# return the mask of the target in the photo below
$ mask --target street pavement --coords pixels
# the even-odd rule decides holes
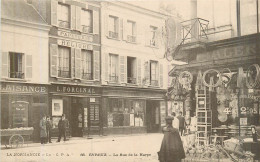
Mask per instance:
[[[51,141],[54,143],[41,145],[40,143],[25,144],[22,148],[11,149],[7,149],[2,146],[1,149],[1,155],[0,162],[66,162],[158,162],[158,158],[157,153],[159,151],[163,135],[164,134],[155,133],[155,134],[124,135],[112,136],[102,136],[104,137],[95,136],[91,139],[87,138],[71,138],[69,141],[57,143],[56,140]]]

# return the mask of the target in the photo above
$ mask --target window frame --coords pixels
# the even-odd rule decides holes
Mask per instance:
[[[136,28],[136,22],[131,20],[127,20],[127,28],[126,26],[127,30],[127,40],[128,42],[132,42],[132,43],[136,42],[136,37],[137,33]]]
[[[58,71],[58,77],[61,78],[71,78],[71,51],[69,47],[62,46],[58,46],[58,65],[57,63]],[[66,58],[64,58],[64,52],[63,52],[61,57],[60,53],[61,55],[60,50],[61,49],[67,49],[68,51],[68,57]],[[64,71],[64,65],[64,60],[66,60],[66,65],[68,62],[68,67],[65,67],[66,68],[68,68],[68,71]],[[65,76],[63,75],[66,75],[62,73],[67,72],[69,73]],[[62,68],[63,70],[60,69]],[[61,65],[62,63],[62,67]]]
[[[149,37],[149,43],[150,41],[149,45],[153,47],[156,47],[157,45],[157,33],[158,27],[150,25],[149,30],[150,28]]]
[[[8,55],[8,60],[9,64],[8,71],[9,78],[14,79],[25,79],[25,70],[24,68],[25,64],[24,57],[25,57],[24,53],[16,52],[9,52]],[[15,56],[17,55],[21,55],[20,64],[19,61],[18,57],[16,61],[17,61],[19,62],[14,62],[14,65],[17,65],[17,72],[16,69],[12,72],[11,67],[12,66],[11,64],[12,60],[16,58],[11,59],[13,58],[10,57]],[[12,78],[12,73],[15,73],[15,76],[13,77]],[[18,70],[21,69],[21,71]],[[19,76],[16,76],[17,75]]]
[[[93,62],[94,64],[93,59],[93,51],[87,50],[83,50],[85,49],[81,50],[81,64],[82,70],[81,68],[82,72],[82,79],[89,80],[93,80],[93,66],[94,66]],[[84,70],[86,68],[90,68],[90,70],[89,69],[85,70],[89,72],[90,71],[90,73],[86,73],[86,74],[90,74],[90,78],[86,77],[88,78],[84,78],[84,73],[85,75]],[[91,56],[90,57],[90,61],[89,60],[87,55]],[[86,54],[86,56],[85,57],[82,55]],[[90,63],[90,66],[89,64]]]
[[[115,16],[111,15],[109,15],[108,26],[109,37],[115,39],[119,39],[119,18]],[[113,18],[113,25],[111,25],[111,24]],[[111,26],[113,26],[113,30],[111,30]]]
[[[66,29],[70,28],[71,24],[70,20],[71,14],[71,9],[70,5],[63,3],[59,2],[57,6],[57,15],[58,27],[62,28],[66,28]],[[67,17],[66,20],[64,20],[62,19],[66,16],[65,15],[62,9],[64,9],[62,8],[66,7],[68,11]],[[67,24],[68,25],[63,25],[61,26],[60,24],[61,22],[65,24],[66,22]]]
[[[117,83],[119,80],[119,72],[117,67],[119,59],[119,55],[110,53],[109,56],[109,70],[110,68],[109,73],[109,82],[113,82]],[[114,70],[114,73],[116,75],[112,75],[112,69]],[[112,78],[113,76],[114,80],[112,80]],[[114,63],[114,66],[112,64]],[[113,59],[114,57],[114,61]],[[114,67],[114,69],[113,68]]]
[[[94,22],[93,17],[93,12],[92,10],[84,9],[82,7],[81,12],[81,18],[80,22],[81,20],[81,24],[82,32],[85,33],[93,33],[93,22],[94,24],[93,20]],[[89,14],[89,19],[85,21],[83,19],[83,13],[87,14],[86,13],[88,12]],[[89,21],[89,25],[88,23],[89,26],[88,26],[82,22],[86,22]],[[88,28],[86,32],[84,29],[84,28]]]
[[[150,79],[149,77],[150,81],[150,84],[153,86],[159,86],[159,62],[157,61],[151,60],[150,63],[149,67],[150,65]],[[155,64],[155,67],[153,71],[152,66],[152,65]],[[152,73],[155,72],[154,74]]]

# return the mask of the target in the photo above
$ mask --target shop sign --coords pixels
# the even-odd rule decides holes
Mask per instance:
[[[58,36],[69,38],[74,39],[85,41],[93,42],[93,36],[83,35],[74,34],[70,32],[62,31],[58,31]]]
[[[51,88],[51,92],[66,93],[79,93],[83,94],[81,93],[86,94],[100,94],[100,89],[93,87],[88,87],[76,86],[60,85],[55,85]]]
[[[66,40],[58,39],[57,42],[58,45],[69,47],[76,48],[84,49],[89,50],[93,50],[93,45],[89,44],[82,43],[78,42],[70,41],[71,40]]]
[[[23,85],[9,84],[1,83],[0,86],[0,91],[3,92],[22,92],[37,93],[47,93],[47,87],[43,86],[29,85]]]
[[[240,125],[245,125],[243,126],[247,125],[247,118],[240,118]]]

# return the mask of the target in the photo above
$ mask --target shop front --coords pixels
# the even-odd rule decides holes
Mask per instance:
[[[124,88],[125,89],[113,88],[103,88],[102,100],[103,130],[103,134],[129,134],[157,132],[161,131],[161,126],[165,124],[164,119],[166,115],[166,103],[164,97],[165,92],[156,90],[136,90]]]
[[[40,137],[40,130],[39,125],[41,117],[40,114],[48,114],[48,88],[46,85],[32,84],[18,83],[2,82],[0,83],[1,103],[1,129],[12,129],[19,128],[21,129],[27,127],[33,127],[34,131],[30,139],[35,142],[39,141]]]
[[[62,115],[64,113],[68,121],[67,128],[67,135],[74,137],[81,137],[86,136],[92,134],[96,134],[100,133],[100,113],[101,89],[98,87],[83,86],[75,85],[52,84],[50,89],[50,93],[49,100],[50,110],[53,122],[53,128],[54,136],[58,136],[58,123]]]
[[[259,128],[260,122],[259,90],[260,86],[259,63],[259,35],[256,34],[209,43],[205,45],[208,48],[194,52],[194,47],[186,46],[182,52],[186,54],[185,57],[190,59],[189,64],[177,66],[169,73],[173,78],[173,85],[169,90],[169,97],[174,100],[181,98],[185,101],[188,100],[191,106],[186,106],[184,101],[184,111],[195,112],[194,117],[191,112],[191,118],[195,119],[196,130],[195,135],[195,145],[207,147],[211,145],[218,145],[226,150],[227,156],[232,153],[234,158],[250,158],[259,159],[259,149],[260,143],[257,138],[253,138],[255,133],[255,129]],[[192,152],[197,151],[199,147],[194,148],[186,148]]]

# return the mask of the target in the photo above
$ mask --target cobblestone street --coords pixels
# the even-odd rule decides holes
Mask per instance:
[[[159,151],[162,138],[164,134],[143,134],[141,135],[117,136],[93,137],[93,139],[79,138],[72,138],[68,141],[64,142],[56,143],[56,140],[53,140],[53,143],[49,144],[42,145],[38,143],[31,144],[25,145],[21,148],[15,149],[6,149],[2,146],[1,155],[1,162],[12,162],[17,161],[30,162],[39,161],[43,162],[47,161],[58,162],[60,161],[65,162],[81,161],[88,162],[139,162],[157,162],[157,151]]]

